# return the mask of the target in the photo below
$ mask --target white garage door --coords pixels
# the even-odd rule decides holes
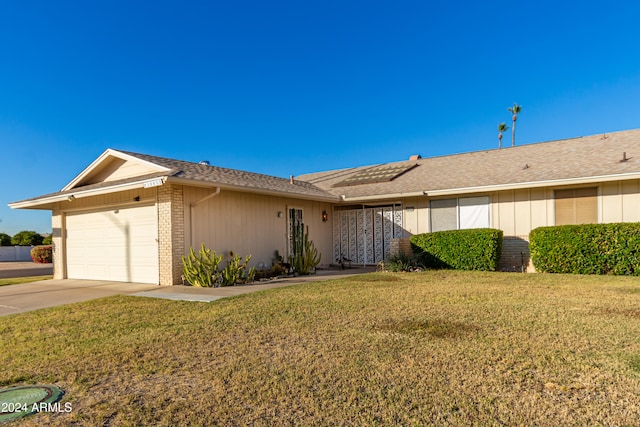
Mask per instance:
[[[123,208],[97,212],[68,214],[66,218],[67,238],[66,242],[67,266],[67,277],[71,279],[84,279],[159,284],[157,228],[157,214],[155,205],[130,208]]]

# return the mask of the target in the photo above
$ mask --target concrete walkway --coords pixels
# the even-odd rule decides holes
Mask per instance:
[[[187,286],[161,286],[145,284],[67,279],[63,280],[48,280],[14,285],[0,286],[0,316],[25,312],[43,308],[90,300],[115,295],[129,295],[179,300],[208,302],[222,298],[252,292],[308,282],[335,279],[375,271],[374,267],[340,270],[320,270],[316,275],[282,278],[256,284],[217,288],[202,288]]]
[[[214,288],[204,288],[188,286],[173,286],[157,287],[152,290],[135,293],[130,295],[188,301],[195,301],[208,302],[227,297],[259,291],[309,282],[337,279],[350,276],[357,274],[361,274],[375,271],[375,267],[362,267],[342,270],[319,270],[315,275],[280,278],[253,284]]]

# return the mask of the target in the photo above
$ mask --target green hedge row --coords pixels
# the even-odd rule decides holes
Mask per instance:
[[[444,231],[415,235],[410,238],[415,253],[421,260],[426,268],[449,268],[463,270],[474,270],[493,271],[497,269],[502,248],[503,234],[501,230],[485,228],[487,229],[473,229]]]
[[[613,223],[609,224],[568,225],[549,227],[542,227],[532,230],[529,236],[530,240],[530,250],[533,263],[537,271],[553,273],[592,274],[640,275],[640,223]]]

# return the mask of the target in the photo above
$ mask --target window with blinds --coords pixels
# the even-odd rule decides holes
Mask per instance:
[[[430,201],[430,210],[431,232],[449,230],[479,228],[485,228],[489,227],[489,196],[476,197],[445,199],[438,199]]]
[[[555,225],[578,224],[598,223],[597,194],[597,187],[590,187],[588,188],[580,188],[554,191],[555,207]]]

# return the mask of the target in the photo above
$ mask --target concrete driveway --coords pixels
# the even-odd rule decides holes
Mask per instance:
[[[14,314],[43,308],[84,301],[115,295],[129,295],[177,300],[210,302],[221,298],[275,288],[310,282],[342,278],[356,274],[361,274],[375,271],[375,267],[340,270],[320,270],[316,275],[283,278],[255,284],[218,288],[202,288],[187,286],[161,286],[145,284],[68,279],[60,280],[49,280],[4,286],[0,286],[0,316]]]
[[[14,285],[0,286],[0,316],[19,313],[43,308],[84,301],[120,294],[124,295],[146,291],[160,288],[156,285],[97,281],[65,279],[67,280],[50,280],[33,282]]]

